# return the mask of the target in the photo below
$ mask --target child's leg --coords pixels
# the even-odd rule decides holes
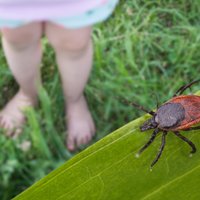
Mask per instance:
[[[14,76],[20,87],[19,91],[9,103],[5,107],[0,113],[0,127],[8,129],[7,132],[8,135],[13,134],[13,129],[21,126],[24,122],[24,116],[21,110],[27,106],[31,106],[36,103],[37,93],[36,84],[40,83],[40,78],[39,66],[41,59],[41,51],[40,40],[42,33],[42,23],[31,23],[21,27],[13,29],[5,28],[1,30],[2,34],[2,38],[3,48],[4,49],[8,64]]]
[[[73,150],[79,145],[88,143],[91,139],[95,131],[95,127],[90,113],[87,106],[83,93],[84,88],[89,76],[92,65],[92,54],[93,54],[91,38],[91,27],[74,30],[67,29],[58,25],[54,24],[50,22],[47,22],[45,28],[46,36],[48,37],[49,41],[56,51],[57,59],[62,80],[64,93],[66,101],[66,112],[68,131],[67,145],[69,150]]]

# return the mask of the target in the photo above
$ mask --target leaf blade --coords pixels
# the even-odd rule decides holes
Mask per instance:
[[[160,137],[156,138],[155,142],[137,159],[134,155],[145,142],[148,138],[151,132],[141,133],[138,128],[141,123],[147,118],[142,117],[117,130],[100,141],[90,147],[70,160],[58,169],[54,171],[20,195],[14,200],[33,199],[61,199],[99,199],[103,200],[110,199],[141,199],[145,200],[152,199],[159,199],[161,195],[163,200],[170,195],[174,198],[178,196],[184,197],[179,193],[172,193],[168,194],[171,188],[177,189],[179,185],[187,185],[185,181],[192,182],[187,174],[192,174],[191,178],[195,178],[193,173],[200,168],[200,160],[198,157],[198,153],[189,159],[189,147],[176,138],[172,133],[168,135],[166,148],[160,160],[150,173],[150,164],[157,151],[160,141]],[[190,134],[186,133],[190,139],[195,140],[198,148],[200,145],[198,141],[198,134],[191,132]],[[185,191],[194,196],[190,196],[190,199],[194,199],[200,196],[192,190],[194,189],[189,187]],[[195,179],[197,186],[200,182],[200,180]]]

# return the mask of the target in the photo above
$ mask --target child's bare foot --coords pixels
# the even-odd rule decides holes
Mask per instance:
[[[83,144],[87,144],[92,138],[92,137],[95,133],[95,126],[87,105],[85,98],[82,96],[79,101],[75,102],[71,103],[73,102],[68,103],[67,110],[67,120],[68,134],[67,141],[66,141],[68,149],[71,151],[75,150],[78,147]]]
[[[5,129],[6,135],[9,136],[14,136],[18,135],[21,129],[21,128],[25,121],[25,117],[23,111],[27,107],[35,105],[36,101],[27,96],[20,90],[19,91],[7,104],[4,108],[4,109],[0,111],[0,127],[4,129]]]

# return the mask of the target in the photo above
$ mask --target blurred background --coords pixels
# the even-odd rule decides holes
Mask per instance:
[[[85,91],[86,96],[97,127],[97,135],[90,145],[120,127],[143,114],[134,108],[123,103],[123,99],[136,102],[150,109],[156,108],[156,94],[160,104],[169,99],[178,88],[186,83],[199,78],[200,68],[200,1],[196,0],[121,0],[117,8],[111,18],[104,23],[99,24],[94,27],[93,36],[95,54],[92,74]],[[44,55],[42,65],[43,88],[40,92],[40,102],[37,108],[27,111],[27,124],[24,128],[23,134],[17,139],[8,139],[0,132],[0,199],[5,200],[9,199],[19,193],[75,155],[85,148],[85,146],[73,153],[71,153],[65,148],[64,139],[66,129],[64,119],[64,102],[60,80],[55,60],[55,55],[47,40],[43,37]],[[16,93],[18,88],[7,66],[2,48],[0,48],[0,108]],[[193,92],[199,90],[200,85],[196,84],[192,89]]]

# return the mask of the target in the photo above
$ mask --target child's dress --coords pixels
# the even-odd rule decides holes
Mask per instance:
[[[64,26],[68,28],[80,28],[85,26],[89,26],[96,23],[104,20],[110,16],[115,7],[119,0],[0,0],[0,27],[17,27],[33,21],[51,21]]]

